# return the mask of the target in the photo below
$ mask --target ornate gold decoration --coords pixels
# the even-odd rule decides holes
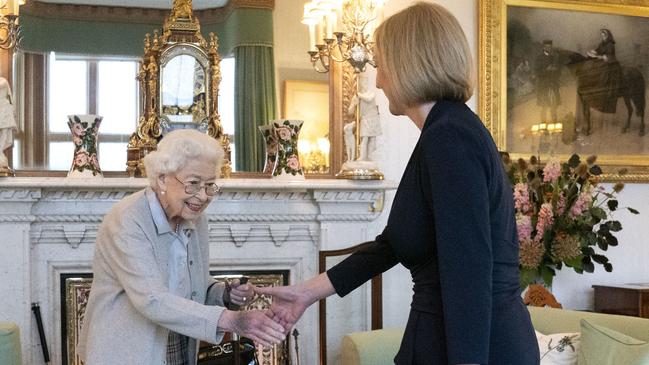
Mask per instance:
[[[507,88],[506,71],[507,60],[506,37],[506,6],[522,6],[549,9],[570,10],[621,15],[649,17],[649,0],[485,0],[479,2],[479,62],[480,68],[479,77],[478,112],[484,124],[490,131],[497,145],[501,149],[506,150],[507,124],[506,114],[507,98]],[[645,155],[635,155],[605,156],[600,154],[597,161],[605,170],[601,176],[603,181],[610,182],[622,181],[629,182],[649,182],[649,166]],[[522,158],[528,159],[529,155],[518,153],[510,153],[512,159]],[[622,168],[628,169],[628,173],[622,174],[614,172]]]
[[[65,332],[67,355],[67,365],[82,365],[81,361],[76,354],[76,349],[79,338],[79,334],[81,330],[92,282],[92,278],[67,278],[65,281],[65,296],[66,334]]]
[[[9,167],[0,167],[0,177],[14,177],[15,175],[15,174],[14,170]]]
[[[343,64],[343,110],[348,110],[350,105],[353,98],[356,93],[358,79],[353,67]],[[343,119],[345,124],[351,122],[355,122],[355,116],[347,113],[343,113]]]
[[[288,350],[288,345],[286,340],[279,345],[275,345],[269,348],[265,348],[261,346],[257,346],[257,354],[260,365],[281,365],[290,363],[289,358],[290,354]],[[284,285],[283,274],[255,274],[251,275],[245,275],[249,277],[249,282],[257,287],[271,287]],[[247,305],[239,310],[265,310],[269,309],[272,303],[272,296],[255,294],[252,301]],[[241,275],[233,275],[218,275],[213,277],[218,281],[225,282],[229,282],[240,277]]]
[[[160,115],[161,111],[161,81],[160,68],[163,63],[163,57],[179,47],[189,53],[208,60],[206,100],[208,113],[207,134],[220,141],[226,153],[226,158],[221,173],[221,177],[229,177],[231,172],[230,157],[230,142],[228,138],[223,132],[218,111],[218,90],[221,79],[220,66],[221,59],[218,50],[218,38],[213,33],[209,33],[209,42],[204,39],[200,31],[200,24],[197,18],[192,14],[192,0],[174,0],[172,9],[164,22],[161,36],[156,28],[153,32],[153,36],[147,32],[144,39],[144,53],[136,79],[137,79],[142,97],[140,101],[141,106],[137,129],[130,137],[127,156],[127,171],[130,176],[146,176],[142,160],[146,154],[156,149],[157,144],[162,137],[162,132]]]
[[[18,11],[19,13],[19,0],[0,0],[0,48],[6,50],[13,49],[20,41],[20,29]]]
[[[64,335],[66,339],[67,359],[66,365],[83,365],[76,355],[76,349],[83,321],[92,283],[93,278],[66,278],[65,283],[65,305],[66,331]],[[260,364],[271,365],[281,365],[290,363],[289,358],[288,344],[285,340],[283,343],[269,348],[258,347],[257,351]],[[274,273],[261,273],[248,275],[250,283],[258,287],[277,286],[284,285],[284,275]],[[272,297],[256,294],[252,301],[240,310],[264,310],[269,309],[272,302]],[[218,281],[222,282],[231,281],[242,276],[233,274],[231,275],[218,275],[213,277]]]

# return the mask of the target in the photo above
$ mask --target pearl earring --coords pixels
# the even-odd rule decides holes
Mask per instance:
[[[165,195],[166,193],[166,191],[165,190],[161,190],[161,195]]]

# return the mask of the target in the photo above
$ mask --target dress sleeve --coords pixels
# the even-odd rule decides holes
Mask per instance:
[[[474,131],[463,120],[454,124],[441,122],[431,126],[422,144],[423,152],[421,156],[427,182],[433,209],[443,312],[448,358],[450,365],[467,363],[488,364],[492,306],[492,252],[489,201],[489,151],[484,135]]]
[[[107,265],[107,271],[113,273],[134,307],[145,317],[161,326],[190,337],[217,344],[221,339],[223,333],[217,333],[217,324],[224,307],[202,305],[169,292],[164,276],[158,267],[153,248],[154,243],[149,240],[141,227],[130,217],[121,217],[116,219],[105,219],[106,225],[100,230],[106,230],[106,234],[99,234],[103,238],[97,241],[98,254],[94,264]],[[130,220],[130,224],[120,224],[115,221],[125,222]]]
[[[380,234],[371,244],[356,252],[344,260],[327,271],[327,274],[338,295],[343,297],[375,276],[388,270],[398,263],[389,243],[386,239],[384,234]]]

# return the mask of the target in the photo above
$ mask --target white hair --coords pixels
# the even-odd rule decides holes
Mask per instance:
[[[144,158],[144,163],[150,186],[156,191],[158,187],[158,179],[160,175],[176,172],[183,168],[188,161],[200,158],[209,160],[214,162],[216,177],[220,176],[220,171],[224,158],[224,150],[218,141],[212,137],[204,133],[191,129],[179,129],[166,134],[158,144],[156,151],[148,153]]]

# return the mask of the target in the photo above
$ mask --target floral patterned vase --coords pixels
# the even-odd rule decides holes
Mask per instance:
[[[103,177],[99,164],[97,154],[97,141],[98,129],[102,121],[102,117],[97,115],[70,115],[68,118],[68,125],[71,131],[75,148],[73,161],[67,177],[79,177],[83,178],[90,177]]]
[[[272,176],[274,179],[289,180],[304,180],[304,175],[299,161],[298,148],[297,150],[299,132],[303,123],[301,120],[276,120],[271,122],[277,140],[278,148],[277,160],[274,167]]]
[[[265,141],[266,155],[264,167],[262,172],[265,174],[272,174],[276,162],[278,150],[277,138],[274,132],[273,125],[265,125],[258,127],[263,136]]]

